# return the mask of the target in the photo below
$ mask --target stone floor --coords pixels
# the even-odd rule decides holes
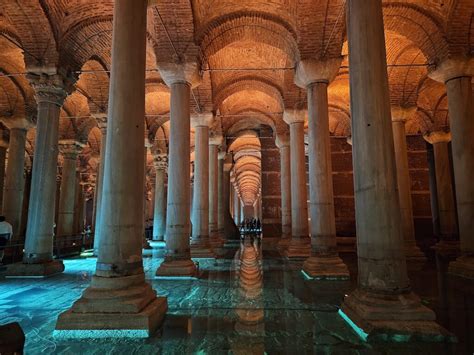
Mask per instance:
[[[147,340],[131,339],[57,341],[52,335],[58,313],[70,307],[89,283],[95,266],[95,258],[87,257],[65,260],[65,273],[46,279],[0,279],[0,324],[18,321],[26,333],[25,354],[55,353],[62,354],[301,354],[381,354],[437,354],[472,353],[473,344],[463,338],[469,333],[469,328],[460,331],[460,342],[456,344],[422,343],[374,344],[364,343],[340,317],[337,312],[342,299],[355,285],[355,272],[356,260],[354,254],[343,257],[351,268],[352,280],[343,282],[306,280],[300,272],[298,263],[286,262],[273,247],[264,243],[263,247],[255,246],[257,260],[235,248],[228,248],[226,257],[215,261],[208,259],[199,259],[200,278],[195,280],[173,280],[153,279],[154,273],[162,260],[159,254],[143,259],[147,277],[159,294],[168,297],[169,309],[161,334]],[[419,293],[426,305],[436,309],[438,300],[436,272],[433,265],[428,264],[413,281],[415,291]],[[246,263],[239,262],[243,257],[248,259]],[[245,273],[239,270],[245,266]]]

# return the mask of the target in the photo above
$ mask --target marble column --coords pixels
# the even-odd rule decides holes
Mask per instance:
[[[436,131],[424,135],[424,139],[433,146],[434,160],[436,180],[436,192],[438,204],[438,210],[441,239],[441,243],[454,242],[457,238],[457,228],[455,203],[452,178],[448,144],[451,140],[451,132]]]
[[[220,135],[215,135],[209,138],[209,230],[212,248],[217,248],[222,246],[222,241],[218,233],[218,150],[223,141],[223,137]]]
[[[74,232],[74,213],[76,178],[76,172],[77,158],[84,146],[82,143],[70,140],[63,140],[59,142],[59,150],[63,157],[62,177],[61,181],[60,196],[58,212],[57,233],[57,237],[73,236]]]
[[[449,265],[449,272],[467,278],[474,279],[474,178],[474,145],[472,141],[474,130],[474,110],[472,86],[472,76],[474,76],[474,57],[453,57],[446,60],[439,65],[434,72],[429,74],[432,79],[445,83],[446,87],[452,139],[452,144],[451,142],[454,173],[458,221],[460,243],[462,255]]]
[[[94,251],[94,255],[98,256],[98,249],[100,244],[101,228],[101,214],[103,190],[103,181],[105,161],[106,148],[107,132],[107,113],[97,113],[93,115],[101,132],[101,138],[100,155],[97,174],[96,187],[96,191],[94,201],[95,210],[94,217]]]
[[[237,189],[236,185],[234,183],[234,193],[233,204],[234,220],[236,225],[239,225],[241,221],[240,220],[240,200]]]
[[[193,258],[212,258],[216,256],[212,251],[209,238],[209,127],[213,121],[213,117],[212,113],[197,114],[192,116],[191,121],[193,127],[195,131],[195,149],[194,172],[193,204],[192,211],[192,225],[191,254]]]
[[[168,158],[166,154],[159,154],[154,157],[154,164],[156,175],[155,188],[154,209],[153,232],[153,241],[163,242],[164,240],[166,229],[166,195],[165,189],[166,173],[168,166]]]
[[[281,239],[277,245],[282,248],[287,248],[291,239],[291,171],[290,162],[290,139],[289,134],[278,134],[276,137],[276,145],[279,149],[280,153],[280,173],[281,195],[281,204],[282,234]]]
[[[224,230],[225,226],[224,201],[224,165],[227,154],[224,145],[220,148],[225,150],[218,153],[217,176],[217,183],[218,201],[217,205],[218,223],[218,234],[223,242],[227,237]]]
[[[95,274],[92,278],[90,286],[85,290],[81,298],[73,304],[72,308],[59,316],[55,334],[60,337],[149,337],[159,328],[167,309],[167,300],[163,297],[157,297],[155,291],[145,280],[142,256],[144,155],[145,80],[147,0],[130,1],[126,0],[116,0],[114,6],[111,73],[109,95],[109,118],[108,123],[102,198],[101,234]]]
[[[61,260],[53,260],[53,243],[56,191],[56,177],[58,150],[58,134],[60,109],[66,96],[65,86],[67,86],[65,78],[59,75],[48,75],[41,73],[39,74],[29,74],[30,81],[34,89],[38,106],[38,113],[30,198],[25,246],[23,258],[23,263],[12,265],[6,273],[10,276],[33,276],[42,277],[61,272],[65,269]]]
[[[10,129],[10,138],[8,152],[8,162],[4,184],[3,201],[3,214],[5,218],[12,226],[13,234],[12,241],[18,241],[20,237],[20,229],[21,225],[25,178],[24,180],[25,158],[25,150],[27,130],[34,126],[31,121],[27,119],[17,119],[13,120],[4,121],[5,125]]]
[[[167,202],[166,251],[165,259],[156,272],[156,276],[192,277],[197,275],[197,269],[195,263],[191,260],[190,247],[190,197],[190,104],[191,88],[199,83],[198,67],[196,63],[172,64],[159,62],[158,66],[162,77],[170,89],[171,94],[170,103],[170,128],[169,151],[168,186]]]
[[[344,319],[350,320],[349,324],[358,327],[358,334],[365,333],[367,341],[392,339],[403,340],[416,333],[428,337],[441,335],[440,327],[434,322],[435,316],[434,312],[421,304],[419,297],[411,291],[407,273],[400,213],[393,136],[391,121],[382,8],[382,1],[347,0],[347,28],[350,59],[350,84],[354,178],[358,263],[358,287],[346,297],[339,312]]]
[[[292,234],[290,242],[286,251],[287,258],[305,258],[310,256],[311,252],[311,241],[309,237],[308,221],[307,193],[305,159],[304,136],[304,124],[305,112],[302,110],[285,110],[283,118],[286,123],[290,126],[290,143],[291,147],[290,151],[291,191],[291,202]]]
[[[312,249],[312,255],[303,263],[303,271],[308,277],[316,279],[332,279],[345,280],[349,278],[349,271],[338,255],[337,248],[333,190],[331,152],[329,130],[328,97],[327,91],[329,83],[334,79],[340,69],[341,57],[322,60],[306,60],[298,62],[295,78],[295,82],[298,86],[307,90],[308,104],[308,128],[309,138],[308,142],[309,160],[310,214],[311,218],[310,229]]]
[[[4,201],[3,200],[5,173],[6,153],[9,145],[8,141],[4,138],[4,133],[2,129],[0,129],[0,201]],[[4,206],[0,205],[0,214],[4,215],[3,214],[3,207]]]
[[[405,256],[408,262],[426,262],[426,257],[416,244],[411,191],[411,183],[409,171],[406,138],[405,123],[416,113],[416,107],[406,107],[392,106],[391,111],[392,123],[392,127],[394,138],[394,144],[397,178],[398,189],[401,217],[402,228],[404,239],[404,248]]]
[[[240,240],[240,233],[231,215],[230,210],[230,183],[230,175],[233,164],[231,155],[227,154],[225,159],[223,161],[222,189],[222,203],[223,225],[223,229],[224,235],[226,240]]]

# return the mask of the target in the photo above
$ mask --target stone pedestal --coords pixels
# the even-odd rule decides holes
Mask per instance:
[[[341,63],[341,57],[318,61],[312,60],[299,61],[294,82],[301,87],[306,89],[308,97],[309,167],[310,206],[311,222],[310,226],[312,254],[303,264],[303,271],[308,277],[318,279],[345,280],[349,278],[349,271],[338,255],[337,248],[333,190],[331,152],[330,143],[327,87],[337,74]]]
[[[194,258],[211,258],[215,257],[210,245],[209,236],[209,127],[213,121],[213,117],[212,113],[196,115],[192,117],[192,122],[195,132],[195,158],[193,199],[192,222],[193,226],[191,244],[191,256]]]
[[[350,81],[354,178],[357,228],[358,272],[358,288],[345,297],[340,313],[348,322],[365,340],[406,341],[416,337],[425,340],[441,341],[445,339],[446,332],[436,324],[434,312],[422,305],[418,297],[411,292],[406,267],[397,183],[395,156],[392,130],[383,25],[382,1],[348,0],[347,5],[347,28],[350,59]]]
[[[472,135],[474,131],[474,105],[472,101],[472,77],[474,73],[474,57],[455,57],[447,59],[438,66],[430,75],[432,79],[445,83],[447,92],[451,131],[452,135],[452,149],[458,219],[460,244],[462,256],[450,264],[449,271],[463,277],[474,278],[474,183],[474,144],[472,144]]]
[[[110,80],[109,115],[114,118],[108,121],[106,154],[105,159],[103,187],[100,243],[95,275],[80,299],[74,303],[71,309],[59,315],[54,336],[71,338],[124,337],[146,337],[152,335],[160,326],[167,309],[167,302],[165,297],[157,297],[155,292],[145,280],[142,255],[143,209],[144,151],[143,136],[144,132],[145,98],[146,27],[147,1],[143,0],[135,1],[117,0],[114,6],[114,15],[112,53],[113,61]]]
[[[285,256],[289,258],[306,258],[310,256],[311,252],[311,244],[309,236],[308,225],[307,193],[306,180],[305,158],[304,139],[304,121],[305,113],[301,110],[285,110],[284,115],[284,120],[290,127],[290,142],[291,150],[290,154],[291,160],[291,203],[292,233],[291,240],[285,252]]]
[[[290,155],[290,141],[289,132],[285,132],[277,135],[276,140],[276,144],[280,151],[280,174],[281,196],[281,215],[282,233],[280,241],[278,243],[278,247],[285,249],[288,247],[291,239],[291,178]]]
[[[190,180],[190,109],[189,104],[192,86],[198,84],[198,67],[196,63],[175,64],[171,63],[159,63],[159,70],[166,83],[170,88],[171,93],[170,104],[170,128],[169,151],[168,186],[167,202],[166,251],[165,259],[156,272],[157,276],[188,277],[197,275],[197,268],[191,259],[190,248]]]

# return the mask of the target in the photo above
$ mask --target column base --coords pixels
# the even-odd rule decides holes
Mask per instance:
[[[164,260],[156,271],[156,277],[197,277],[198,273],[196,265],[191,259],[185,260]]]
[[[414,240],[410,242],[405,242],[404,249],[404,251],[407,262],[412,263],[424,263],[428,260],[427,259],[425,255],[416,244]]]
[[[145,282],[144,274],[123,277],[107,278],[94,276],[90,285],[84,292],[81,298],[76,301],[71,308],[59,315],[54,334],[55,338],[104,338],[125,337],[142,338],[152,336],[161,325],[168,309],[166,297],[157,297],[155,292],[149,284]]]
[[[436,253],[444,257],[453,258],[455,259],[461,255],[460,248],[460,242],[455,240],[441,240],[433,246],[430,248],[436,251]]]
[[[474,279],[474,255],[462,255],[455,260],[450,263],[449,262],[448,273],[456,275],[461,277],[470,279]]]
[[[63,272],[65,268],[62,260],[52,260],[52,261],[41,263],[16,263],[8,266],[7,271],[3,274],[7,278],[43,278],[58,274]]]
[[[292,238],[287,248],[284,253],[286,258],[291,259],[305,259],[311,256],[311,246],[310,237],[304,238]]]
[[[282,249],[287,249],[288,245],[289,246],[291,239],[289,236],[282,236],[280,240],[279,240],[277,244],[277,248]]]
[[[163,240],[151,240],[150,239],[149,244],[153,249],[164,249],[166,246],[166,242]]]
[[[311,256],[304,262],[302,270],[305,275],[306,276],[311,279],[322,280],[348,280],[350,276],[349,270],[340,257],[336,255],[328,256],[322,256]]]
[[[209,244],[203,243],[198,243],[194,244],[191,244],[190,251],[191,249],[191,257],[194,258],[215,258],[216,256]]]
[[[360,289],[355,289],[350,295],[346,296],[339,312],[341,316],[356,332],[363,340],[368,341],[398,342],[419,341],[441,342],[448,341],[456,341],[456,337],[435,322],[436,317],[433,311],[422,305],[419,298],[412,292],[397,294],[385,294],[370,292]]]

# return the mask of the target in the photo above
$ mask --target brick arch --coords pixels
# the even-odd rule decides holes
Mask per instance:
[[[206,57],[210,57],[233,42],[249,39],[258,43],[263,43],[282,50],[294,62],[298,61],[300,57],[296,40],[296,33],[292,27],[285,21],[278,17],[266,13],[239,11],[215,19],[201,32],[196,34],[196,40],[202,51]]]
[[[422,8],[417,6],[404,3],[384,3],[383,9],[384,21],[384,26],[386,30],[390,30],[403,36],[410,40],[422,51],[424,55],[431,64],[435,64],[448,56],[449,52],[449,48],[442,21],[433,14]]]
[[[252,129],[252,125],[262,125],[262,124],[270,126],[275,133],[276,127],[274,120],[264,112],[256,109],[243,109],[235,114],[248,113],[250,117],[244,118],[246,117],[241,118],[239,117],[229,120],[229,122],[223,122],[223,129],[226,134],[232,134],[232,132],[237,132],[244,129]]]
[[[104,60],[100,57],[94,54],[81,68],[82,72],[76,85],[76,88],[88,99],[91,112],[96,113],[106,113],[108,108],[109,75],[107,66]]]

